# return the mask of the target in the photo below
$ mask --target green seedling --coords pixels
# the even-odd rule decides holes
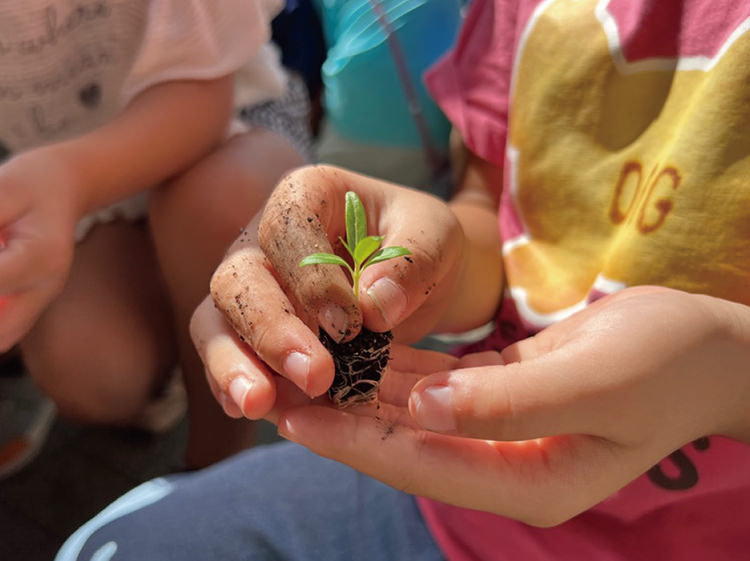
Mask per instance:
[[[380,248],[383,238],[379,236],[368,236],[365,210],[357,194],[352,191],[348,191],[345,196],[345,211],[346,239],[339,238],[342,244],[352,258],[353,266],[337,255],[328,253],[316,253],[307,256],[300,261],[299,267],[316,264],[332,264],[344,267],[350,273],[355,298],[359,297],[359,280],[363,271],[371,265],[398,257],[411,254],[408,249],[398,246]]]

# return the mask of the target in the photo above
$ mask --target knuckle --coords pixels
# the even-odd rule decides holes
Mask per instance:
[[[459,432],[468,436],[502,441],[507,440],[513,440],[519,428],[519,422],[515,410],[514,398],[507,384],[503,384],[497,380],[474,380],[470,384],[462,384],[454,395],[454,410]]]
[[[318,182],[320,173],[324,166],[303,166],[292,171],[282,178],[270,196],[260,219],[258,231],[259,242],[262,248],[269,247],[280,232],[284,223],[284,217],[288,215],[290,209],[297,209],[310,206],[309,193],[304,189],[299,189],[298,185],[314,184]]]
[[[326,211],[329,206],[328,199],[332,193],[338,176],[334,167],[325,165],[308,165],[293,170],[281,180],[269,198],[261,217],[258,230],[259,244],[264,251],[270,251],[279,240],[279,235],[288,235],[292,233],[286,226],[293,220],[299,221],[296,225],[302,230],[309,230],[311,223],[309,219],[312,212],[320,221],[327,222]]]
[[[251,287],[240,280],[242,277],[232,263],[215,272],[210,281],[210,294],[215,306],[239,334],[246,334],[254,322],[256,311],[254,306]],[[242,271],[247,275],[247,270]]]
[[[242,288],[242,284],[248,284],[249,280],[256,276],[254,272],[263,266],[263,256],[258,252],[251,249],[245,249],[237,252],[231,255],[222,262],[217,268],[210,279],[209,288],[212,295],[218,305],[225,300],[228,294],[233,294]]]
[[[437,272],[439,271],[441,258],[439,248],[432,246],[427,246],[416,243],[404,245],[411,251],[410,255],[375,264],[362,277],[365,284],[372,281],[368,279],[375,279],[385,276],[391,279],[397,284],[404,287],[408,292],[427,297],[438,286]]]
[[[438,244],[431,244],[423,244],[410,249],[412,253],[412,259],[417,266],[417,273],[430,279],[434,272],[440,265],[442,257],[442,251]]]
[[[265,250],[272,245],[279,234],[279,228],[282,218],[281,214],[283,210],[280,205],[272,204],[273,201],[270,200],[260,220],[258,228],[258,242],[260,247]]]
[[[217,300],[217,295],[221,300],[221,296],[232,286],[236,283],[236,277],[237,271],[235,265],[229,261],[224,261],[216,270],[211,277],[209,285],[210,292]]]
[[[280,346],[284,340],[282,324],[278,321],[255,321],[248,325],[243,337],[247,343],[264,362],[272,364],[276,364],[274,358],[275,352]]]
[[[263,350],[267,348],[269,341],[273,341],[277,338],[274,335],[275,330],[273,326],[265,322],[253,323],[249,329],[247,334],[251,346],[261,357],[264,353]]]

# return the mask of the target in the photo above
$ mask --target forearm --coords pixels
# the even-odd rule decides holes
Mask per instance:
[[[437,327],[438,332],[457,332],[466,331],[483,325],[494,317],[502,297],[503,281],[503,273],[496,211],[474,201],[467,201],[459,199],[449,204],[463,227],[466,239],[463,268],[451,304]]]
[[[502,168],[488,162],[467,151],[459,141],[454,148],[454,162],[458,162],[458,191],[451,201],[450,206],[462,227],[465,235],[465,245],[462,271],[449,308],[437,327],[438,331],[451,332],[464,331],[478,327],[493,319],[502,298],[504,280],[500,238],[498,226],[498,203],[497,196],[502,184]]]
[[[232,78],[228,76],[211,81],[179,81],[160,84],[143,92],[113,121],[83,136],[39,149],[44,155],[61,161],[74,177],[75,191],[72,195],[75,200],[75,207],[80,216],[140,191],[156,186],[193,163],[219,142],[226,130],[232,111]]]

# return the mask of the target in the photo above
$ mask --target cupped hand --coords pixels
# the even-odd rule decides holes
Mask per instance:
[[[461,360],[432,352],[397,347],[381,390],[379,408],[364,406],[345,411],[288,400],[272,413],[282,435],[407,492],[461,506],[509,516],[541,527],[561,523],[606,498],[681,446],[709,433],[749,439],[750,427],[746,405],[750,392],[746,366],[750,357],[747,336],[750,331],[749,310],[721,300],[664,289],[635,288],[601,300],[579,313],[502,351],[468,355]]]
[[[3,239],[0,254],[0,351],[7,351],[28,332],[44,309],[62,290],[70,271],[75,243],[74,232],[77,216],[74,201],[75,178],[65,164],[41,148],[12,158],[0,167],[0,235]]]
[[[283,179],[272,194],[262,214],[256,217],[236,240],[212,278],[211,295],[218,312],[207,302],[197,310],[192,322],[192,335],[217,395],[231,398],[230,410],[239,403],[242,414],[253,419],[266,414],[275,400],[276,373],[289,380],[311,398],[325,393],[333,379],[333,360],[318,339],[318,328],[323,328],[337,340],[352,339],[364,325],[376,332],[393,328],[397,340],[414,341],[430,331],[446,308],[462,267],[463,233],[448,205],[429,195],[328,166],[301,168]],[[304,256],[317,252],[341,253],[339,237],[345,238],[344,207],[345,193],[351,189],[358,194],[366,210],[370,234],[383,235],[383,246],[405,246],[411,255],[376,264],[366,269],[361,277],[359,302],[355,299],[349,279],[340,267],[329,265],[298,266]],[[232,333],[232,364],[208,350],[217,339]]]

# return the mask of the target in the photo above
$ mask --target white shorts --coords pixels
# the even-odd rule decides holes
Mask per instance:
[[[99,224],[104,224],[118,220],[124,220],[130,222],[134,222],[145,217],[147,213],[149,191],[143,191],[125,200],[117,202],[106,207],[97,210],[83,217],[77,224],[75,230],[75,241],[78,243],[84,240],[93,227]]]
[[[130,222],[135,222],[146,217],[147,213],[150,190],[146,190],[138,193],[128,198],[96,210],[80,219],[75,228],[75,241],[78,243],[84,240],[93,227],[99,224],[106,224],[118,220],[122,220]],[[230,124],[227,130],[225,141],[236,135],[249,131],[248,127],[238,119],[234,119]]]
[[[106,224],[118,220],[133,222],[143,219],[147,215],[150,190],[146,190],[138,193],[128,198],[99,209],[83,217],[77,224],[75,230],[75,239],[76,243],[83,241],[93,227],[99,224]],[[225,142],[235,136],[247,132],[250,128],[238,119],[234,119],[229,125],[225,138]]]

